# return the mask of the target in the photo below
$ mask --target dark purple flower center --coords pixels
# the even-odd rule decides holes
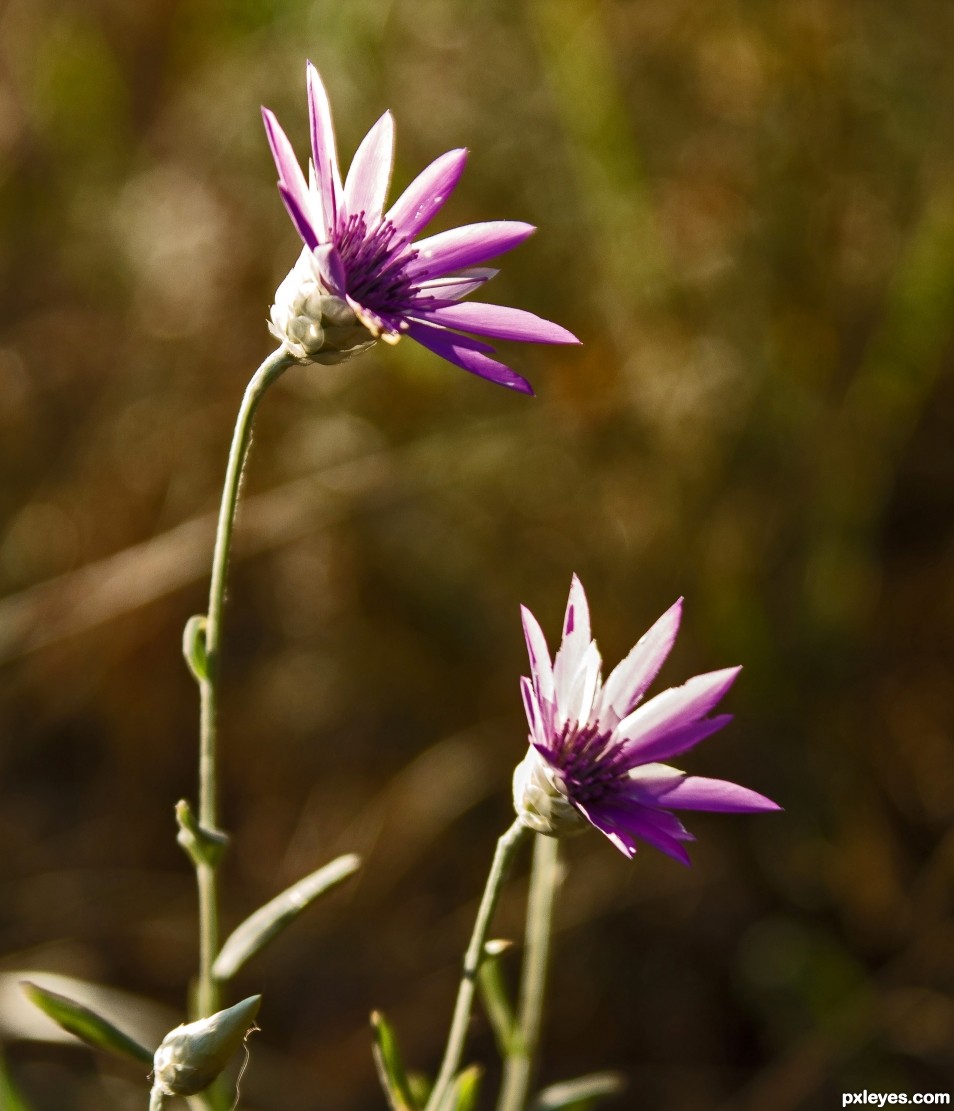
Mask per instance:
[[[616,789],[621,779],[627,777],[628,769],[620,747],[607,748],[612,731],[601,731],[597,725],[580,726],[577,722],[570,721],[566,723],[550,748],[551,760],[563,779],[570,798],[581,803],[594,802]]]
[[[418,256],[416,250],[410,249],[408,240],[398,235],[395,227],[390,221],[382,220],[369,233],[364,212],[349,216],[338,229],[336,244],[346,272],[348,293],[361,304],[378,313],[395,313],[405,308],[414,290],[414,281],[405,274],[406,266]]]

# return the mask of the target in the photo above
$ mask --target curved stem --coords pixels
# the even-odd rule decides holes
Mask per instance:
[[[495,855],[483,894],[472,934],[464,959],[463,974],[459,987],[445,1053],[433,1090],[426,1106],[426,1111],[436,1111],[441,1107],[448,1089],[460,1067],[476,987],[477,975],[484,957],[484,950],[493,916],[502,888],[517,848],[529,831],[518,819],[498,840]]]
[[[497,1111],[525,1111],[541,1028],[555,894],[560,879],[559,842],[555,837],[537,835],[534,850],[527,915],[524,957],[516,1024],[504,1065],[502,1085]]]
[[[205,627],[205,675],[200,681],[199,826],[213,834],[217,829],[217,690],[222,623],[226,579],[243,468],[248,450],[255,410],[267,389],[295,360],[281,347],[262,363],[247,386],[234,428],[219,513],[213,558],[209,603]],[[199,898],[200,955],[197,1009],[201,1017],[211,1015],[217,1008],[217,987],[211,971],[218,947],[218,908],[216,862],[208,860],[196,864]]]

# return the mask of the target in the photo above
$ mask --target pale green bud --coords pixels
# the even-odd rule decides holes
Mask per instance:
[[[312,252],[305,247],[294,267],[278,287],[270,313],[269,330],[300,363],[336,364],[347,360],[372,346],[377,340],[358,319],[348,302],[330,293],[323,283]]]
[[[154,1056],[154,1090],[165,1096],[189,1096],[200,1092],[210,1085],[223,1070],[252,1027],[261,1001],[261,995],[254,995],[231,1007],[206,1018],[178,1026],[166,1035]]]
[[[553,767],[531,746],[523,760],[515,770],[513,778],[513,794],[515,810],[522,824],[535,832],[551,836],[562,837],[581,832],[588,824],[585,819],[569,800],[559,771]]]

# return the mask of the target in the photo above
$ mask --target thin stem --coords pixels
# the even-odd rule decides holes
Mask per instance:
[[[205,627],[206,676],[200,680],[199,826],[212,833],[217,830],[218,792],[216,757],[218,676],[225,587],[243,468],[250,443],[252,423],[257,406],[268,387],[295,361],[282,347],[263,362],[247,386],[234,428],[219,513],[212,567],[209,603]],[[200,955],[197,1003],[200,1017],[211,1015],[217,1008],[217,986],[211,971],[218,947],[218,916],[217,867],[215,862],[207,861],[196,864],[199,899],[199,927]]]
[[[518,1004],[517,1022],[505,1061],[501,1091],[496,1111],[525,1111],[541,1028],[555,894],[560,878],[559,839],[539,834],[535,840],[527,915],[524,957]]]
[[[484,950],[493,916],[503,885],[519,845],[529,831],[518,819],[499,839],[491,868],[478,911],[472,935],[464,957],[463,974],[459,987],[446,1048],[437,1078],[425,1111],[436,1111],[440,1108],[448,1089],[460,1067],[468,1027],[472,1010],[478,972],[484,957]]]

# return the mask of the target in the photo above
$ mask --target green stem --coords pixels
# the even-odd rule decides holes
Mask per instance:
[[[218,816],[216,751],[218,674],[225,587],[243,468],[248,450],[255,411],[267,388],[295,361],[282,347],[263,362],[247,386],[233,432],[220,508],[214,549],[208,610],[205,627],[205,675],[200,681],[199,826],[205,830],[216,833]],[[212,965],[218,949],[218,913],[217,862],[211,859],[196,864],[199,900],[199,931],[200,953],[197,1003],[200,1016],[209,1016],[217,1010],[217,986],[212,973]]]
[[[529,831],[518,819],[499,839],[491,868],[483,894],[471,938],[464,958],[463,973],[459,988],[447,1044],[436,1082],[426,1106],[426,1111],[436,1111],[441,1107],[447,1091],[460,1067],[468,1027],[472,1010],[477,978],[495,909],[505,880],[519,845]]]
[[[538,834],[535,842],[527,914],[524,957],[518,1004],[517,1021],[505,1060],[501,1091],[496,1111],[525,1111],[534,1064],[534,1059],[540,1035],[555,895],[560,878],[559,841],[553,837]]]

